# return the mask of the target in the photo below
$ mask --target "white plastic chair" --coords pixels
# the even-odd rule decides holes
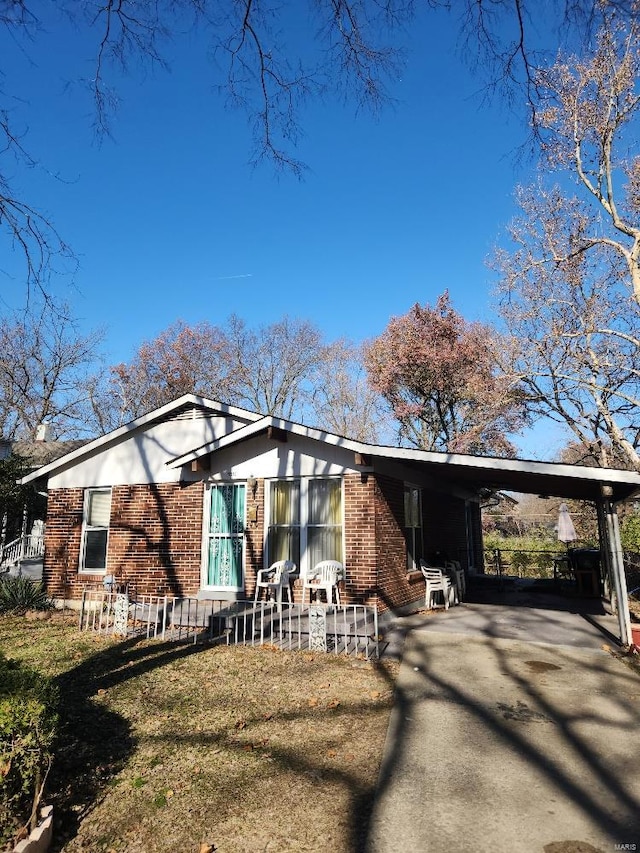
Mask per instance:
[[[452,560],[445,563],[445,567],[450,569],[455,579],[456,593],[457,603],[465,598],[466,594],[466,579],[464,571],[461,566],[460,562],[456,560]]]
[[[273,563],[269,568],[258,570],[254,598],[254,604],[257,604],[260,590],[264,588],[267,598],[274,597],[279,604],[282,603],[282,596],[284,591],[290,604],[292,601],[290,583],[290,575],[294,574],[297,570],[296,565],[293,561],[285,560]]]
[[[425,582],[425,605],[429,610],[436,606],[436,598],[440,593],[442,596],[442,605],[447,611],[455,596],[455,591],[450,579],[445,570],[437,567],[429,566],[424,560],[420,560],[420,566]]]
[[[319,592],[324,590],[327,603],[332,603],[333,599],[333,593],[335,592],[336,603],[340,605],[340,597],[338,584],[344,577],[344,566],[340,562],[333,560],[326,560],[320,562],[311,570],[306,573],[303,579],[302,600],[304,606],[306,589],[309,589],[309,602],[311,602],[311,594],[314,590],[316,595],[316,601]]]

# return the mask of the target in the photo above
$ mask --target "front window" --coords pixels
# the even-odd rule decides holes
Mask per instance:
[[[342,561],[342,517],[341,482],[335,479],[309,480],[308,487],[308,512],[307,539],[309,562],[309,566],[314,566],[322,560],[331,559]]]
[[[342,486],[340,479],[333,478],[271,481],[269,492],[269,518],[267,552],[268,563],[286,559],[292,560],[303,571],[326,559],[343,560]]]
[[[85,492],[81,560],[80,571],[102,572],[106,571],[108,536],[111,506],[111,489],[90,489]]]
[[[268,536],[269,564],[282,560],[292,560],[299,568],[300,564],[300,481],[271,481],[270,486],[270,520]]]

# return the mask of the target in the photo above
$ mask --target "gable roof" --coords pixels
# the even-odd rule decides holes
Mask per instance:
[[[142,428],[162,421],[178,414],[182,410],[199,409],[206,413],[217,413],[243,420],[254,421],[262,418],[261,414],[192,394],[185,395],[100,437],[88,442],[43,465],[20,480],[22,484],[47,476],[72,463],[84,460],[96,451],[107,448],[125,439]]]
[[[199,409],[206,413],[216,413],[247,421],[245,425],[171,459],[166,463],[169,467],[177,468],[208,454],[274,430],[281,435],[289,434],[346,450],[359,455],[354,461],[354,469],[370,470],[373,463],[398,463],[443,483],[477,491],[483,489],[523,492],[589,500],[602,498],[604,488],[610,500],[619,501],[640,493],[640,473],[549,462],[438,452],[365,443],[273,416],[264,416],[254,412],[191,394],[185,395],[101,437],[87,443],[41,466],[20,480],[25,483],[47,476],[125,440],[137,431],[191,409]]]
[[[204,444],[166,462],[169,467],[180,467],[212,452],[235,444],[266,432],[271,428],[341,447],[356,452],[360,452],[362,448],[371,446],[315,428],[307,426],[273,416],[261,416],[260,419],[210,442]]]
[[[358,454],[362,457],[401,462],[436,477],[440,480],[473,489],[488,488],[494,491],[516,491],[595,501],[603,496],[603,487],[608,487],[610,500],[616,501],[628,498],[640,492],[640,473],[614,469],[608,469],[549,462],[439,452],[364,443],[272,416],[266,416],[210,442],[190,450],[166,463],[169,467],[179,467],[217,450],[242,442],[273,429],[343,448]],[[355,469],[368,466],[354,462]]]

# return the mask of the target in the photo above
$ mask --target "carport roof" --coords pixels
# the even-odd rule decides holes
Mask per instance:
[[[626,499],[640,492],[640,473],[614,469],[606,469],[549,462],[434,452],[369,444],[349,439],[283,419],[267,416],[190,451],[167,462],[170,467],[180,467],[212,452],[260,435],[277,435],[278,441],[290,434],[325,443],[354,452],[354,467],[364,470],[375,468],[376,460],[393,460],[441,482],[478,492],[483,489],[519,492],[596,501],[604,496],[613,501]]]
[[[430,474],[453,484],[477,490],[508,491],[594,501],[605,496],[613,502],[629,498],[640,491],[640,473],[555,463],[548,463],[524,460],[442,454],[435,454],[444,457],[439,460],[416,460],[416,465],[425,466]]]

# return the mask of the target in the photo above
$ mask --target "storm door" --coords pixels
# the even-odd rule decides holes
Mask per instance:
[[[210,486],[209,540],[208,546],[207,585],[220,588],[239,590],[243,587],[245,511],[245,484],[225,484]]]

